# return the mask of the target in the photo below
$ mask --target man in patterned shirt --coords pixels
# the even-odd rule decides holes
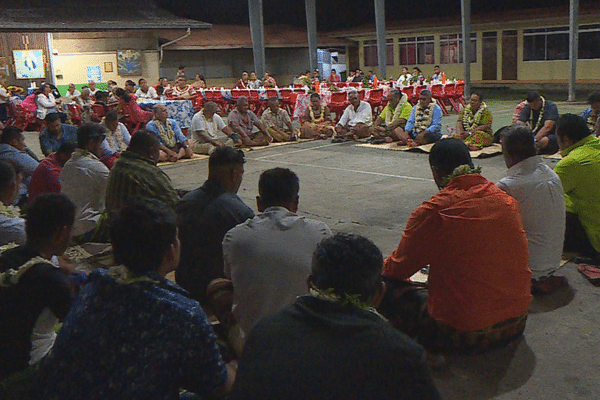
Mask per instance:
[[[279,100],[276,96],[268,99],[268,108],[262,113],[262,122],[271,136],[278,142],[293,141],[297,140],[298,130],[293,128],[288,112],[279,107]]]

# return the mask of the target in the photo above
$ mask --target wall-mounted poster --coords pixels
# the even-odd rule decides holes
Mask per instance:
[[[111,62],[104,62],[104,72],[107,73],[112,73],[113,71],[113,63]]]
[[[87,69],[87,77],[88,81],[101,82],[101,71],[100,66],[88,66]]]
[[[17,79],[36,79],[45,78],[45,70],[44,65],[43,50],[13,50],[13,58],[15,66],[16,76]]]
[[[138,50],[117,50],[117,69],[119,75],[142,75],[141,52]]]

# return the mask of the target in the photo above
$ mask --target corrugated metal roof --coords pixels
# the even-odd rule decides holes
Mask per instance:
[[[117,3],[108,1],[101,2],[81,0],[64,0],[59,2],[34,2],[4,1],[0,2],[0,31],[16,31],[21,32],[34,31],[51,32],[123,30],[154,29],[204,29],[211,28],[211,24],[205,22],[179,17],[161,8],[150,0],[122,0]]]

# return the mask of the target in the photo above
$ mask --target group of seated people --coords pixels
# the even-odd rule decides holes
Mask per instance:
[[[428,367],[442,355],[479,353],[510,344],[522,336],[532,295],[547,294],[569,283],[556,274],[563,250],[600,262],[600,209],[595,205],[600,194],[600,141],[582,117],[567,113],[556,120],[556,142],[563,158],[552,171],[539,156],[532,128],[516,124],[502,131],[501,142],[508,173],[496,184],[487,180],[473,164],[467,144],[458,138],[437,139],[428,157],[438,193],[413,211],[395,251],[385,259],[375,244],[360,235],[333,233],[325,223],[298,215],[299,176],[285,168],[269,169],[259,176],[256,214],[236,195],[244,178],[244,152],[224,144],[230,141],[256,142],[280,135],[247,112],[247,99],[240,99],[226,126],[210,102],[195,117],[196,137],[188,146],[160,103],[154,110],[154,120],[123,142],[114,138],[110,145],[121,150],[110,170],[101,160],[107,134],[120,128],[113,119],[69,129],[57,119],[49,124],[44,141],[46,158],[35,168],[18,127],[5,127],[0,140],[0,292],[2,331],[0,345],[0,395],[26,392],[32,398],[178,398],[231,392],[230,398],[348,398],[439,399]],[[336,125],[337,136],[364,136],[374,132],[401,140],[430,140],[433,133],[424,129],[411,138],[408,122],[423,128],[428,94],[423,94],[420,111],[407,106],[400,91],[393,91],[389,107],[375,125]],[[184,156],[196,148],[210,154],[208,178],[201,187],[180,197],[167,175],[155,165],[160,159]],[[81,277],[61,256],[69,244],[103,240],[111,242],[116,266]],[[25,221],[16,205],[25,179],[29,179],[30,198]],[[326,113],[316,95],[310,113],[317,132]],[[363,103],[353,93],[347,122],[362,112]],[[428,266],[428,284],[415,284],[408,278]],[[404,129],[392,123],[395,115],[408,119]],[[31,192],[37,172],[41,176],[34,197]],[[273,100],[270,118],[277,119],[277,103]],[[219,325],[209,324],[207,314],[218,319]],[[261,130],[255,137],[248,130],[254,125]],[[175,269],[175,283],[164,277]],[[64,321],[56,335],[54,327],[58,320]],[[597,114],[596,101],[589,114]]]
[[[252,71],[250,74],[248,71],[243,71],[241,76],[233,88],[236,89],[254,89],[269,88],[273,88],[277,87],[277,83],[275,79],[270,72],[266,71],[263,77],[262,81],[257,78],[256,72]]]

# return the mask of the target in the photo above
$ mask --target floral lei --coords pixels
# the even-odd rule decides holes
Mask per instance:
[[[343,306],[350,305],[354,306],[363,310],[371,312],[378,316],[387,322],[387,319],[380,314],[370,304],[360,301],[360,294],[352,295],[345,293],[343,298],[335,293],[333,288],[325,289],[326,290],[317,288],[314,284],[311,284],[311,288],[309,290],[309,294],[313,297],[323,300],[335,303],[339,303]]]
[[[17,206],[9,205],[7,206],[0,202],[0,215],[2,215],[6,216],[10,218],[19,218],[21,214],[21,209]]]
[[[124,144],[122,135],[118,134],[113,134],[113,132],[109,129],[108,128],[106,124],[106,119],[104,116],[100,124],[104,127],[105,127],[106,133],[106,139],[108,143],[114,143],[118,151],[121,152],[126,150],[127,146]],[[117,125],[117,130],[116,128],[115,133],[119,129],[119,125]]]
[[[481,173],[481,168],[480,166],[476,167],[472,167],[466,164],[456,167],[454,170],[451,174],[446,177],[442,179],[443,184],[446,185],[453,179],[456,177],[464,175],[473,174],[477,174]]]
[[[315,123],[319,123],[324,121],[325,115],[325,104],[321,104],[320,109],[320,114],[319,118],[315,118],[313,107],[309,106],[311,121],[311,122]]]
[[[464,109],[464,113],[462,121],[464,129],[467,131],[472,133],[480,124],[481,119],[485,110],[488,106],[483,101],[478,109],[474,115],[470,104]]]
[[[159,120],[155,118],[154,121],[157,128],[161,137],[164,139],[167,148],[173,148],[176,144],[174,136],[174,132],[172,128],[170,120],[168,118],[164,124]]]
[[[540,109],[538,118],[534,128],[532,128],[533,122],[533,112],[534,110],[530,108],[530,117],[527,125],[531,128],[534,133],[541,127],[541,124],[543,116],[545,109],[545,98],[541,96],[542,104],[541,109]]]
[[[213,133],[214,133],[218,132],[218,128],[213,114],[213,117],[210,118],[211,124],[213,128]],[[202,117],[205,122],[205,124],[208,128],[209,122],[204,113],[204,109],[203,107],[200,111]]]
[[[388,126],[395,120],[399,119],[401,114],[402,108],[406,101],[407,101],[408,97],[405,93],[402,93],[402,96],[399,102],[394,110],[391,110],[389,107],[387,111],[386,110],[385,122],[386,126]]]
[[[595,132],[598,116],[592,109],[590,113],[590,114],[586,121],[589,129],[593,133]]]
[[[436,102],[432,98],[430,104],[426,108],[422,108],[419,101],[416,111],[415,116],[415,129],[419,134],[430,126],[432,121],[433,112]]]
[[[26,262],[21,266],[16,269],[10,269],[0,274],[0,287],[7,287],[12,286],[18,284],[20,279],[29,269],[35,265],[40,264],[48,264],[54,266],[50,261],[43,258],[39,256],[36,256]],[[8,250],[18,247],[18,245],[14,243],[10,243],[0,247],[0,254],[1,254]]]

